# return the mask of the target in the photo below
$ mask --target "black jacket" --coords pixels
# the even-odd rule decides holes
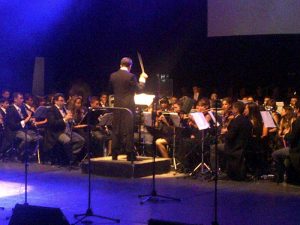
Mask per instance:
[[[56,106],[52,106],[48,112],[47,117],[47,125],[45,133],[45,148],[47,149],[51,149],[57,142],[60,135],[65,132],[66,126],[66,125],[61,114],[59,110]]]
[[[252,125],[249,119],[242,115],[238,115],[235,119],[232,120],[228,126],[228,132],[225,137],[225,148],[229,153],[233,153],[238,151],[240,150],[244,150],[247,146],[252,137]]]
[[[138,82],[136,76],[133,74],[127,71],[123,70],[120,69],[110,75],[110,86],[113,90],[114,98],[114,106],[117,107],[122,107],[130,109],[133,113],[135,109],[134,96],[136,92],[144,88],[145,84],[141,83]]]
[[[16,133],[18,130],[22,130],[23,128],[21,124],[21,121],[27,117],[28,117],[28,115],[24,106],[22,106],[20,107],[23,117],[22,119],[14,105],[10,105],[7,110],[6,116],[5,119],[5,134],[10,143],[14,140]]]

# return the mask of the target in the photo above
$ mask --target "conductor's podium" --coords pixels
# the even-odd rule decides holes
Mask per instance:
[[[91,173],[97,175],[111,177],[115,177],[134,178],[143,177],[152,175],[153,167],[153,158],[149,157],[139,156],[137,157],[138,161],[134,161],[133,164],[129,161],[126,160],[128,156],[124,155],[119,155],[117,160],[112,160],[112,156],[105,157],[91,158]],[[155,158],[155,174],[162,174],[170,172],[170,159],[166,158]],[[81,165],[81,169],[83,173],[88,173],[88,162],[86,159]]]

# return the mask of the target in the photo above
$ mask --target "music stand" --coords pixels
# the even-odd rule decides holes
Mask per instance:
[[[181,163],[179,162],[177,162],[176,155],[176,128],[179,127],[180,127],[180,118],[178,114],[170,112],[171,113],[164,113],[164,115],[169,123],[170,124],[172,124],[172,133],[173,131],[172,138],[172,163],[175,170],[176,172],[177,170],[177,165]]]
[[[157,202],[161,199],[171,200],[178,201],[182,201],[178,198],[176,198],[168,196],[158,194],[156,190],[156,178],[155,180],[156,172],[156,160],[155,162],[157,152],[157,148],[155,145],[153,154],[152,173],[152,189],[150,194],[146,194],[138,195],[138,198],[145,198],[139,203],[142,204],[143,204],[148,201],[151,202]],[[147,127],[147,128],[152,135],[156,137],[155,132],[158,132],[152,127]]]
[[[144,148],[142,152],[141,149],[142,151],[141,145],[142,147],[142,140],[141,133],[143,121],[142,120],[143,110],[141,109],[148,107],[152,104],[153,100],[155,97],[155,95],[150,95],[143,93],[140,94],[136,94],[134,97],[135,105],[137,106],[138,110],[138,119],[139,117],[138,124],[138,150],[144,154],[145,154],[144,150]]]
[[[109,112],[111,113],[104,113],[104,114],[99,116],[98,118],[99,122],[99,126],[104,127],[105,127],[105,140],[109,140],[110,138],[110,134],[111,134],[108,128],[108,127],[112,127],[113,119],[113,113]],[[104,141],[103,146],[103,155],[104,157],[109,155],[107,151],[107,149]]]
[[[85,219],[89,217],[95,217],[107,220],[113,221],[117,223],[120,223],[120,220],[95,214],[94,213],[91,207],[91,156],[90,152],[91,144],[91,133],[90,116],[91,112],[98,111],[102,110],[100,109],[94,109],[88,108],[87,120],[88,130],[88,140],[87,138],[88,144],[87,143],[88,149],[88,154],[87,152],[88,163],[88,207],[85,213],[79,214],[74,214],[74,216],[77,220],[78,217],[82,217],[76,221],[73,225],[77,224]],[[91,221],[84,221],[87,223],[91,223]]]
[[[204,162],[204,131],[210,127],[209,123],[207,121],[202,112],[198,112],[194,113],[190,113],[193,118],[197,126],[199,131],[201,131],[201,161],[194,169],[190,174],[189,172],[189,176],[193,176],[194,175],[200,170],[201,174],[204,175],[204,169],[211,171],[210,167]]]
[[[150,194],[148,194],[138,195],[138,198],[145,198],[139,203],[142,204],[143,204],[148,201],[153,202],[157,202],[161,199],[171,200],[176,201],[182,201],[178,198],[171,197],[169,196],[159,195],[156,190],[156,181],[155,177],[156,173],[156,165],[155,161],[157,152],[157,148],[155,145],[153,154],[152,173],[152,189]],[[153,136],[157,136],[156,133],[156,131],[154,127],[155,123],[155,117],[156,115],[159,96],[159,90],[155,98],[154,99],[153,106],[152,119],[152,126],[147,128],[149,129],[148,130]],[[160,80],[158,83],[158,91],[160,88]]]

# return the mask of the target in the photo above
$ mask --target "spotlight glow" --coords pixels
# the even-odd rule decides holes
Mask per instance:
[[[19,195],[24,194],[25,190],[24,184],[22,183],[12,182],[0,181],[0,198],[4,198],[6,197]],[[31,186],[27,186],[28,193],[29,192],[33,190],[33,187]]]

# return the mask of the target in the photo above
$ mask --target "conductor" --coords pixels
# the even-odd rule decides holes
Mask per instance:
[[[134,151],[134,119],[135,107],[134,96],[137,91],[142,90],[145,86],[146,80],[148,77],[145,72],[140,73],[139,82],[134,74],[130,73],[132,66],[132,58],[125,57],[121,59],[120,65],[120,69],[110,75],[110,85],[113,91],[114,97],[114,107],[120,107],[129,109],[132,112],[130,113],[124,110],[115,110],[114,114],[113,123],[112,148],[112,159],[117,160],[120,153],[124,152],[127,156],[127,161],[136,161],[136,155]]]

